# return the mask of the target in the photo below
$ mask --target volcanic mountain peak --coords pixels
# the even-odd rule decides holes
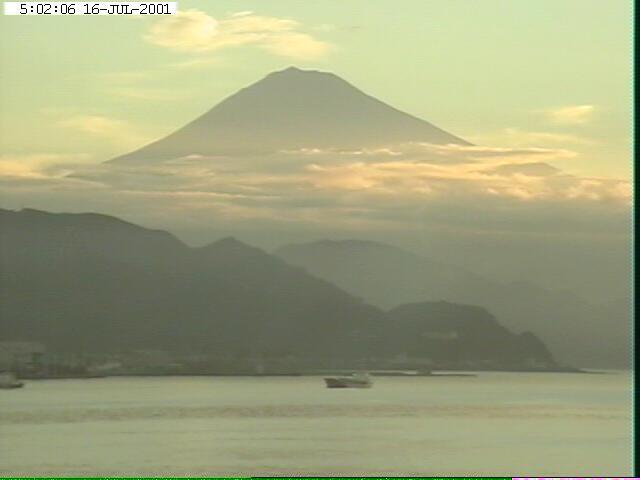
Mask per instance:
[[[261,80],[241,90],[224,100],[200,117],[173,133],[136,151],[114,159],[115,162],[134,163],[160,161],[192,155],[214,156],[223,155],[254,155],[307,148],[336,149],[374,148],[412,141],[440,144],[469,144],[467,142],[446,132],[427,122],[400,111],[364,93],[335,74],[292,67],[271,73]]]
[[[272,72],[268,74],[260,80],[242,89],[222,102],[236,98],[240,94],[248,92],[252,94],[278,93],[278,101],[287,103],[287,98],[299,97],[308,99],[328,94],[338,94],[339,90],[348,90],[350,94],[357,93],[364,96],[359,90],[340,77],[330,72],[315,70],[305,70],[292,66],[285,69]]]
[[[268,74],[265,78],[277,77],[286,75],[289,76],[307,76],[311,75],[327,77],[331,77],[335,79],[342,80],[338,76],[330,72],[325,72],[317,70],[301,69],[293,65],[284,69],[272,72]]]

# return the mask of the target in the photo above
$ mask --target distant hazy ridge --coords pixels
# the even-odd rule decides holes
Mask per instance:
[[[475,361],[480,367],[515,368],[534,365],[551,368],[554,363],[544,345],[532,334],[515,335],[503,328],[485,309],[442,302],[412,304],[386,313],[276,257],[229,237],[202,248],[189,248],[166,232],[145,229],[112,217],[94,214],[53,214],[32,210],[13,211],[0,210],[0,338],[11,340],[37,340],[56,351],[112,352],[138,348],[156,348],[174,351],[214,352],[242,357],[258,355],[305,358],[429,358],[439,365],[472,367]]]

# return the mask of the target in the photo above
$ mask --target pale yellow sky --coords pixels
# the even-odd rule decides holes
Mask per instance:
[[[291,0],[194,2],[180,1],[181,16],[168,18],[112,17],[0,17],[0,107],[0,155],[14,169],[68,160],[72,162],[98,162],[129,151],[178,128],[229,95],[272,71],[291,65],[333,71],[371,95],[478,144],[499,147],[538,147],[568,150],[576,154],[555,160],[554,166],[584,176],[626,177],[630,174],[631,2],[616,0],[519,0],[443,1],[403,0],[298,2]]]

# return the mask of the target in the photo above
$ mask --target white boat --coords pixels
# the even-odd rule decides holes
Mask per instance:
[[[327,388],[370,388],[373,383],[368,374],[364,373],[357,373],[349,376],[333,377],[328,377],[324,378]]]
[[[11,372],[4,371],[6,372],[0,372],[0,389],[9,389],[20,388],[24,386],[23,382],[17,380],[14,374]]]

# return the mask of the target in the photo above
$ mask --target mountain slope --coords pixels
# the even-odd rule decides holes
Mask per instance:
[[[292,359],[290,365],[353,365],[356,360],[371,359],[380,366],[401,354],[430,360],[448,368],[467,367],[477,361],[481,367],[522,368],[530,364],[553,368],[555,364],[534,342],[527,342],[503,328],[482,309],[457,305],[420,307],[409,322],[397,321],[394,312],[386,313],[276,257],[229,237],[200,248],[189,248],[164,231],[149,230],[108,216],[91,214],[55,214],[32,210],[16,212],[0,210],[0,340],[40,341],[52,352],[114,353],[142,349],[157,349],[180,353],[201,353],[231,360],[231,373],[239,360],[257,356]],[[439,333],[443,309],[446,322],[465,340],[457,346],[438,338],[416,343],[414,331]],[[469,351],[463,357],[455,353],[459,345]],[[495,346],[490,354],[484,344]]]
[[[193,155],[215,156],[220,155],[248,155],[307,148],[356,149],[365,147],[372,148],[408,141],[417,141],[438,144],[469,144],[427,122],[402,112],[362,92],[334,74],[315,71],[304,71],[292,67],[285,70],[271,73],[263,79],[227,98],[200,117],[173,133],[136,151],[110,161],[116,163],[132,163],[162,160]]]
[[[395,343],[394,350],[400,351],[408,357],[418,357],[426,355],[435,363],[446,368],[453,366],[465,366],[469,368],[493,367],[505,364],[524,367],[547,367],[554,364],[554,360],[545,346],[536,336],[529,332],[515,335],[499,324],[491,314],[481,307],[443,302],[421,302],[402,305],[387,312],[392,326],[388,334],[390,341]],[[528,352],[528,356],[523,356],[523,352]]]
[[[310,273],[327,280],[367,302],[385,309],[408,303],[441,300],[458,303],[480,305],[490,310],[507,328],[522,332],[530,330],[538,334],[560,361],[578,365],[606,367],[627,367],[629,363],[630,316],[624,300],[611,305],[601,306],[593,305],[567,292],[551,291],[527,282],[505,284],[489,280],[464,269],[443,264],[389,245],[362,241],[331,241],[325,240],[306,244],[290,245],[279,249],[274,253],[292,264],[304,268]],[[596,338],[599,348],[593,348]]]
[[[175,350],[221,350],[231,352],[272,350],[309,355],[360,354],[357,349],[346,347],[339,341],[354,330],[383,320],[382,312],[361,302],[325,281],[313,277],[275,257],[229,238],[198,249],[190,249],[166,233],[147,230],[110,217],[94,215],[60,215],[27,210],[20,212],[0,211],[0,314],[0,338],[40,340],[54,350],[95,351],[136,348],[169,348]]]
[[[467,271],[431,260],[391,246],[371,241],[353,240],[323,240],[305,244],[294,244],[277,249],[274,253],[291,264],[302,267],[314,275],[324,278],[382,308],[387,309],[405,303],[447,299],[452,292],[464,289],[473,283],[476,288],[487,281]]]

